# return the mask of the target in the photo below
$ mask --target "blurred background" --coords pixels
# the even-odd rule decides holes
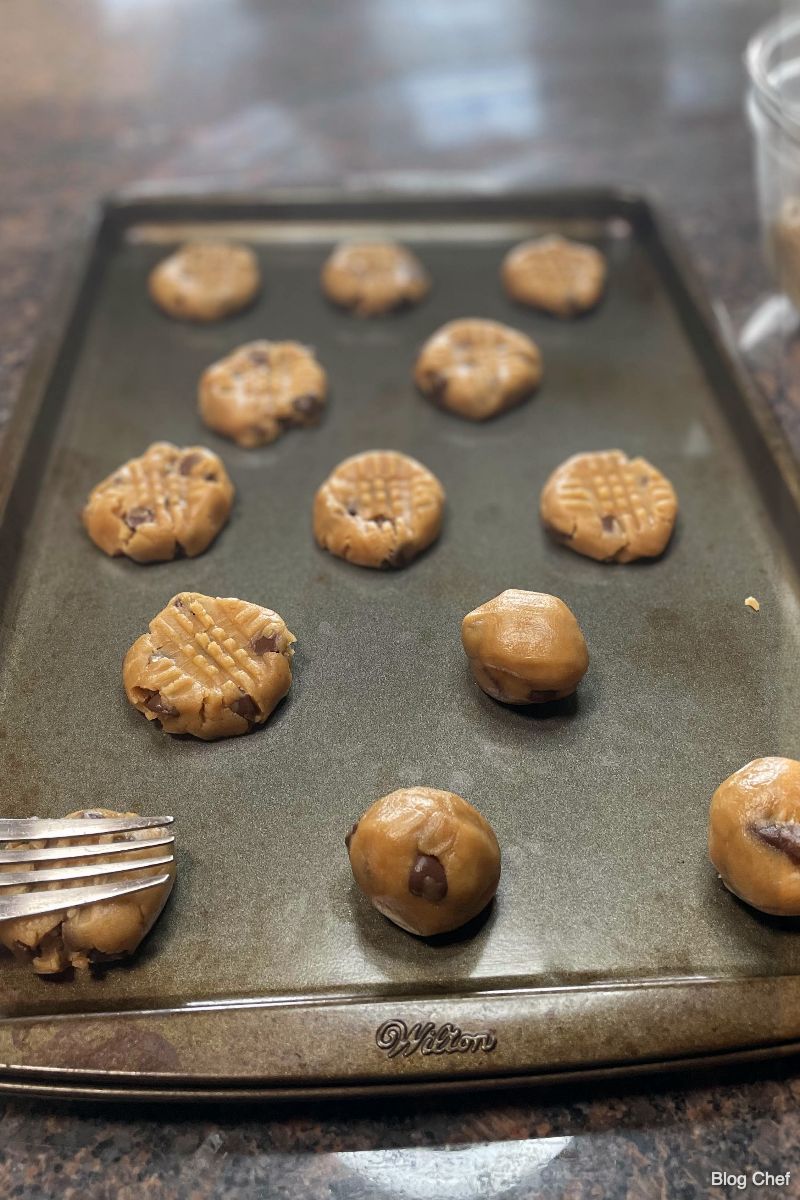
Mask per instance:
[[[4,261],[0,281],[0,415],[9,410],[61,248],[102,194],[135,183],[244,190],[323,184],[349,189],[499,188],[606,182],[648,189],[664,202],[688,239],[714,292],[741,323],[766,282],[760,260],[742,55],[751,33],[782,6],[757,0],[366,0],[3,0],[0,83],[0,244]],[[785,405],[781,415],[800,448],[800,423]]]

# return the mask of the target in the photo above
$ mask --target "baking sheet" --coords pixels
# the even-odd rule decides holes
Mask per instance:
[[[13,1086],[86,1080],[136,1089],[334,1087],[532,1075],[790,1043],[800,1036],[796,991],[800,946],[796,925],[757,915],[726,894],[704,856],[708,798],[724,776],[758,754],[800,755],[798,516],[795,472],[765,414],[755,410],[668,233],[643,201],[611,193],[570,193],[493,199],[136,200],[108,206],[62,341],[54,338],[4,451],[5,513],[0,531],[0,770],[3,816],[54,816],[96,805],[175,814],[179,878],[166,912],[131,964],[65,982],[41,981],[11,959],[0,959],[0,1067]],[[277,609],[298,638],[293,689],[264,729],[212,744],[166,736],[126,704],[119,671],[124,651],[171,596],[182,589],[242,597]],[[369,908],[352,883],[342,836],[377,795],[417,782],[461,792],[493,822],[504,856],[498,901],[468,933],[428,942],[410,937]],[[221,454],[238,491],[232,521],[203,557],[147,567],[102,556],[86,538],[77,514],[93,484],[158,439],[206,444]],[[550,542],[537,523],[538,492],[549,471],[571,452],[616,447],[648,457],[674,482],[682,508],[675,537],[663,560],[621,568],[596,564]],[[396,448],[422,460],[443,481],[449,503],[442,539],[409,569],[388,574],[355,568],[318,550],[309,529],[313,491],[342,457],[370,447]],[[462,615],[509,586],[557,593],[576,611],[592,660],[575,701],[527,712],[497,705],[474,686],[459,642]],[[243,341],[262,337],[310,342],[330,375],[330,407],[318,430],[290,432],[270,447],[246,452],[203,428],[195,409],[196,382],[204,367]],[[542,348],[546,378],[532,401],[484,426],[439,411],[415,393],[410,376],[417,347],[440,323],[458,316],[492,317],[526,331]],[[246,237],[262,259],[265,293],[251,310],[207,328],[169,321],[148,302],[149,268],[187,233]],[[550,230],[590,239],[609,257],[609,292],[595,314],[562,323],[516,306],[502,294],[497,266],[514,241]],[[396,236],[417,251],[436,281],[427,301],[402,314],[361,321],[328,306],[316,283],[322,260],[343,235]],[[376,1031],[389,1020],[491,1032],[493,1048],[391,1056]],[[758,615],[742,604],[751,593],[762,602]]]

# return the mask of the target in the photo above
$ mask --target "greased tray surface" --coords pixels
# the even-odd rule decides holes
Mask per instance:
[[[800,936],[793,924],[758,916],[725,892],[705,858],[709,795],[727,774],[758,754],[800,755],[798,516],[793,468],[757,415],[693,285],[674,262],[670,239],[645,203],[608,192],[456,200],[136,201],[109,205],[61,344],[31,380],[4,462],[5,515],[0,530],[0,773],[3,816],[52,815],[96,805],[176,815],[179,879],[166,912],[132,964],[69,982],[44,982],[8,958],[0,962],[0,1063],[5,1086],[140,1089],[309,1089],[541,1075],[789,1044],[800,1038]],[[277,609],[298,638],[292,692],[265,727],[249,736],[209,744],[166,736],[126,704],[119,672],[124,651],[171,596],[182,589],[242,597]],[[470,933],[428,942],[408,936],[369,907],[352,884],[342,836],[377,795],[414,782],[455,790],[476,804],[495,827],[504,856],[498,901]],[[86,538],[77,514],[92,485],[156,439],[207,444],[222,455],[238,491],[232,521],[202,558],[146,567],[104,557]],[[571,452],[616,447],[648,457],[674,482],[682,508],[675,537],[662,561],[625,567],[599,565],[551,543],[538,525],[538,493],[549,471]],[[315,487],[344,456],[378,446],[415,455],[441,478],[449,501],[442,539],[408,570],[385,573],[354,568],[317,549],[310,531]],[[501,707],[474,686],[459,642],[462,615],[508,586],[557,593],[576,611],[592,660],[576,700],[537,711]],[[332,384],[328,412],[318,430],[290,432],[270,447],[247,452],[204,429],[195,406],[200,371],[243,340],[297,337],[315,347]],[[443,321],[463,315],[497,318],[531,334],[543,351],[545,379],[535,399],[484,426],[441,413],[415,393],[410,376],[417,347]],[[263,266],[265,293],[250,311],[206,328],[170,321],[147,300],[147,271],[186,232],[240,236],[255,246]],[[609,257],[609,292],[595,314],[562,323],[512,305],[498,283],[502,254],[521,237],[555,230],[592,240]],[[401,315],[361,321],[332,309],[318,290],[319,265],[336,240],[358,234],[395,236],[415,248],[436,281],[429,299]],[[417,1021],[489,1035],[457,1053],[448,1036],[394,1053]],[[742,605],[750,593],[762,602],[759,615]]]

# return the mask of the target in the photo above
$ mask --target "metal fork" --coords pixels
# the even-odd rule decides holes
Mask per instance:
[[[58,883],[168,866],[174,862],[174,835],[126,841],[68,846],[48,846],[41,848],[3,849],[3,843],[97,836],[170,826],[174,822],[171,816],[125,818],[21,819],[0,819],[0,889],[46,883]],[[36,916],[78,906],[114,899],[166,883],[170,876],[165,872],[138,880],[132,879],[97,885],[35,891],[7,896],[0,895],[0,921]],[[160,854],[117,862],[91,864],[91,858],[164,847]],[[85,861],[77,865],[39,868],[39,863],[64,859]]]

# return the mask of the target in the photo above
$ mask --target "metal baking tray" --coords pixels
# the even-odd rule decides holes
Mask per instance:
[[[791,1052],[800,1045],[800,934],[796,923],[759,916],[725,892],[705,857],[708,798],[724,776],[758,754],[800,755],[800,513],[798,473],[764,405],[751,391],[676,240],[647,201],[624,193],[591,190],[497,197],[123,198],[105,206],[74,292],[64,293],[62,317],[48,324],[0,462],[0,773],[3,816],[53,816],[95,805],[175,814],[179,844],[178,885],[162,918],[132,963],[68,981],[43,981],[8,958],[0,964],[0,1089],[75,1096],[292,1096],[549,1080]],[[123,652],[170,596],[183,589],[244,597],[278,609],[298,638],[293,690],[264,730],[212,744],[166,736],[126,704],[119,673]],[[395,928],[356,894],[342,841],[347,828],[376,796],[415,782],[456,790],[493,822],[504,853],[498,901],[472,929],[428,942]],[[93,483],[156,439],[207,443],[221,454],[239,491],[231,523],[202,558],[146,567],[102,556],[85,537],[77,513]],[[659,562],[623,567],[599,565],[553,544],[538,526],[537,494],[549,470],[574,451],[616,447],[651,458],[675,484],[682,509],[674,542]],[[359,570],[318,550],[310,532],[314,489],[341,458],[369,447],[393,447],[419,458],[443,480],[449,503],[441,542],[406,571]],[[574,608],[593,658],[576,700],[536,711],[499,706],[474,686],[459,642],[462,615],[508,586],[555,592]],[[331,407],[318,430],[291,432],[263,450],[243,451],[203,429],[195,409],[196,380],[206,363],[258,336],[313,343],[331,378]],[[439,411],[415,393],[410,374],[418,345],[442,322],[461,315],[492,317],[527,331],[541,346],[546,370],[540,394],[516,410],[480,427]],[[171,245],[192,234],[236,236],[254,245],[263,263],[265,293],[248,312],[206,328],[170,321],[148,301],[146,274]],[[516,240],[548,230],[592,240],[609,257],[610,283],[603,304],[585,319],[562,323],[515,306],[501,292],[497,266]],[[339,238],[360,235],[397,237],[417,250],[436,282],[426,302],[400,315],[359,321],[328,306],[317,287],[321,261]],[[742,603],[751,592],[762,602],[758,615]]]

